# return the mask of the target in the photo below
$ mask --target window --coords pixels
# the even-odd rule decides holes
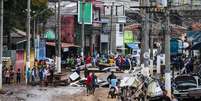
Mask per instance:
[[[119,32],[123,32],[123,24],[119,24]]]
[[[132,0],[130,1],[134,1],[138,2],[140,0]]]
[[[94,16],[93,16],[95,21],[99,21],[99,10],[95,10],[94,12]]]

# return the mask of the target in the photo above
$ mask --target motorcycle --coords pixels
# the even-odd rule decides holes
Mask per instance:
[[[116,98],[116,97],[118,94],[118,86],[120,82],[120,79],[113,79],[110,81],[111,85],[110,83],[110,88],[108,94],[108,99],[109,97],[110,95],[111,97],[112,98]]]
[[[111,97],[112,98],[116,98],[116,88],[114,87],[110,87],[108,95],[108,99],[110,95]]]

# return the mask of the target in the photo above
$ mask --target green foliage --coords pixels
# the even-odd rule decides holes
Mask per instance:
[[[27,17],[26,14],[27,4],[27,0],[5,0],[4,3],[4,33],[7,34],[15,27],[16,28],[26,31],[26,21]],[[47,3],[48,2],[42,2],[44,1],[48,1],[46,0],[36,0],[34,1],[39,1],[41,2],[37,2],[37,5],[33,5],[33,1],[32,0],[31,11],[32,9],[31,16],[32,16],[39,12],[41,12],[43,10],[48,8]],[[51,10],[46,10],[46,12],[44,12],[44,13],[40,15],[41,21],[46,22],[46,21],[49,17],[50,16],[53,14]],[[32,12],[35,11],[35,13]]]

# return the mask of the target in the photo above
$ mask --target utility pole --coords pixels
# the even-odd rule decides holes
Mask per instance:
[[[85,14],[84,16],[85,11],[84,7],[85,9],[85,0],[82,0],[82,31],[81,29],[82,33],[82,36],[81,34],[82,40],[82,45],[81,54],[83,62],[84,60],[84,56],[85,56],[84,54],[85,50],[84,52],[85,46],[85,32],[83,31],[85,31],[84,18]]]
[[[153,62],[154,58],[153,49],[153,42],[154,44],[153,37],[154,32],[153,25],[153,21],[150,25],[150,34],[149,32],[150,40],[150,74],[153,75]],[[154,17],[153,12],[150,16],[152,20]],[[151,3],[150,1],[150,5],[153,6],[154,4],[153,0]]]
[[[58,12],[57,7],[57,2],[53,2],[55,3],[55,40],[54,41],[56,45],[57,43],[57,38],[58,40],[57,36],[58,38],[57,32],[58,34],[57,27],[57,10]],[[57,57],[56,57],[58,53],[57,52],[57,48],[55,44],[55,55],[54,59],[56,60],[54,60],[56,64],[55,64],[57,67]],[[57,69],[57,68],[56,67],[56,69]]]
[[[27,47],[26,52],[27,50],[26,55],[26,70],[27,72],[28,68],[30,68],[30,22],[31,18],[30,14],[31,10],[31,0],[28,0],[27,3]],[[28,82],[27,73],[26,76],[26,85]]]
[[[57,61],[56,64],[57,68],[57,72],[60,73],[61,71],[61,22],[60,9],[60,4],[61,0],[58,0],[58,20],[57,18],[58,29],[57,33],[58,37],[57,36],[58,40],[57,38],[57,43],[55,47],[57,47],[57,58],[56,56]]]
[[[141,3],[140,7],[141,9],[142,7],[141,12],[144,16],[143,23],[143,29],[142,34],[143,32],[142,42],[142,46],[141,53],[142,51],[141,57],[143,57],[143,62],[144,66],[143,66],[144,68],[142,69],[143,75],[148,76],[149,76],[149,70],[148,65],[149,67],[149,15],[146,10],[148,10],[143,8],[148,8],[149,6],[149,0],[141,0],[140,5]]]
[[[165,14],[166,18],[165,29],[165,65],[166,63],[165,68],[165,88],[169,97],[171,97],[171,76],[170,61],[171,63],[170,58],[170,27],[169,29],[170,23],[170,18],[169,14],[170,16],[169,12],[170,14],[169,8],[169,4],[168,4],[167,9]],[[169,3],[171,2],[167,2]]]
[[[3,7],[4,0],[1,0],[1,4],[0,5],[1,5],[0,18],[0,90],[2,90],[2,62],[3,48],[3,11],[4,5]]]
[[[109,45],[108,43],[109,47],[109,52],[107,53],[111,54],[112,50],[112,39],[113,25],[113,10],[114,2],[112,2],[111,9],[111,17],[110,22],[111,20],[110,25],[110,30],[109,41]]]
[[[146,9],[145,12],[145,20],[144,27],[145,27],[144,31],[145,29],[144,34],[144,54],[147,53],[149,53],[149,13],[146,12]],[[147,67],[149,66],[149,58],[144,58],[144,66]],[[149,0],[145,0],[145,6],[149,6]]]
[[[35,39],[36,37],[36,20],[35,22],[36,18],[35,20],[36,17],[34,15],[33,21],[34,25],[33,32],[33,42],[35,55],[34,57],[36,58],[37,54],[36,49],[36,43],[35,45],[36,41]]]

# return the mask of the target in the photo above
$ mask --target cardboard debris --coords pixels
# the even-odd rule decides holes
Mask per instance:
[[[84,84],[84,80],[85,82],[86,78],[83,78],[74,82],[70,83],[70,86],[77,87],[82,87]]]
[[[120,87],[130,86],[135,87],[139,87],[137,86],[141,83],[140,82],[136,77],[125,77],[121,80]]]
[[[77,87],[83,87],[85,84],[84,85],[86,78],[81,78],[83,79],[70,83],[70,86]],[[97,82],[97,87],[108,87],[109,85],[110,84],[106,81],[98,79]]]
[[[109,73],[110,69],[111,68],[105,68],[101,71],[108,71]]]
[[[88,68],[88,71],[99,72],[101,72],[99,68]]]
[[[92,64],[86,64],[86,68],[88,68],[92,67]],[[85,67],[85,65],[80,65],[82,66],[79,66],[82,71]]]
[[[101,71],[115,71],[119,68],[117,67],[108,67],[106,68],[105,68]]]
[[[77,72],[74,72],[74,73],[70,75],[70,79],[73,81],[74,81],[80,78],[80,77]]]
[[[75,87],[81,87],[83,86],[79,84],[79,81],[77,82],[70,83],[70,86]]]

